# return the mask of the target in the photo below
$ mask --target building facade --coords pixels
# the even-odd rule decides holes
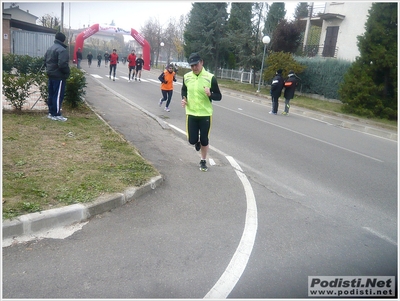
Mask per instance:
[[[36,24],[36,22],[38,19],[38,17],[33,15],[29,13],[29,10],[25,11],[20,9],[19,6],[14,6],[12,7],[3,9],[3,15],[4,13],[12,15],[12,18],[16,20],[22,21],[27,23]]]
[[[302,20],[307,22],[305,38],[304,41],[309,41],[308,30],[311,26],[315,28],[320,28],[319,45],[310,45],[304,44],[306,49],[313,49],[310,56],[330,57],[350,61],[354,61],[359,54],[357,43],[357,36],[363,35],[365,31],[365,24],[368,18],[372,2],[351,2],[344,1],[340,2],[326,2],[323,12],[319,11]]]
[[[44,56],[45,52],[54,42],[54,38],[56,31],[55,29],[44,27],[36,24],[38,17],[22,10],[18,6],[14,6],[7,9],[3,9],[3,25],[2,29],[3,39],[3,54],[7,54],[10,53],[18,55],[28,55],[33,57]]]

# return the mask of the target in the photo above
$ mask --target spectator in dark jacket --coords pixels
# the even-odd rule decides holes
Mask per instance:
[[[49,111],[48,118],[59,121],[65,121],[68,119],[61,115],[61,109],[64,96],[67,78],[70,76],[69,57],[67,49],[67,45],[64,44],[66,37],[62,32],[57,32],[54,43],[46,52],[44,59],[44,64],[48,78],[48,105]]]
[[[276,115],[278,110],[278,105],[279,105],[278,101],[282,91],[284,85],[284,81],[282,75],[282,69],[278,69],[280,70],[277,70],[276,74],[272,81],[271,88],[272,106],[272,110],[268,113]]]
[[[288,78],[285,80],[284,85],[285,89],[284,93],[285,103],[285,108],[283,113],[281,114],[285,115],[288,115],[290,106],[289,104],[290,100],[294,98],[294,94],[297,86],[298,84],[298,80],[296,75],[293,70],[289,71]]]
[[[77,68],[80,69],[81,69],[81,65],[80,65],[83,58],[81,48],[78,48],[76,55],[77,57]]]

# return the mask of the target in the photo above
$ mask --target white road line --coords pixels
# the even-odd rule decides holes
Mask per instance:
[[[368,227],[364,227],[362,228],[373,234],[384,240],[385,240],[390,243],[396,246],[397,246],[397,242],[386,236]]]
[[[241,181],[245,190],[247,205],[245,227],[240,242],[228,266],[217,282],[206,295],[203,299],[225,299],[233,289],[243,273],[246,267],[254,245],[258,224],[256,200],[250,183],[238,164],[231,156],[225,156],[233,167],[234,167],[237,175]]]
[[[379,162],[383,163],[384,161],[381,160],[353,150],[343,147],[312,136],[293,130],[290,129],[283,126],[278,125],[274,123],[266,121],[266,120],[251,116],[245,113],[235,110],[224,107],[221,105],[214,104],[214,105],[222,108],[242,115],[271,125],[285,130],[294,133],[311,139],[337,148],[357,155]]]
[[[246,176],[237,162],[232,157],[225,154],[221,151],[211,146],[209,147],[211,149],[226,157],[235,170],[237,175],[241,181],[245,191],[247,207],[245,221],[245,225],[240,242],[229,264],[217,282],[206,295],[204,298],[226,298],[233,289],[240,278],[246,267],[255,242],[258,224],[257,209],[256,201],[252,187]],[[165,123],[170,127],[186,136],[186,132],[171,124]],[[110,91],[116,95],[120,95],[106,86],[105,87]],[[120,97],[129,103],[131,102],[124,97],[120,96]],[[212,160],[210,157],[208,161]]]
[[[248,261],[254,245],[258,226],[257,207],[253,190],[251,185],[246,176],[243,172],[239,164],[232,157],[225,154],[221,151],[210,146],[212,150],[217,152],[226,157],[235,171],[241,181],[245,191],[247,207],[246,214],[245,225],[240,242],[228,266],[216,283],[206,295],[203,299],[225,299],[233,289],[243,273]],[[177,127],[171,124],[167,124],[172,128],[183,134],[187,134]]]
[[[146,79],[149,81],[159,84],[161,84],[161,82],[157,79],[158,80],[154,79]],[[182,83],[177,81],[178,82],[174,82],[173,85],[182,85]]]
[[[160,81],[159,80],[149,79],[145,79],[141,78],[141,82],[151,82],[160,83]],[[101,75],[95,74],[89,74],[93,77],[98,79],[102,78],[106,77],[104,78],[109,78],[109,75],[99,76]],[[118,76],[117,75],[116,80],[121,79],[123,79],[127,81],[127,83],[129,78],[125,76]],[[180,84],[182,83],[177,83]],[[175,84],[177,84],[176,82]]]

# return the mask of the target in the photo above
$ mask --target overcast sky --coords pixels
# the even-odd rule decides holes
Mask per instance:
[[[73,1],[71,2],[64,2],[64,28],[68,29],[70,25],[72,29],[77,29],[90,26],[94,24],[98,24],[102,25],[109,24],[114,20],[116,26],[129,31],[133,28],[140,32],[141,27],[152,18],[159,21],[161,25],[166,24],[171,18],[178,20],[181,15],[185,15],[190,12],[192,6],[191,1],[97,1],[77,2]],[[61,18],[61,2],[52,2],[48,1],[44,2],[24,1],[26,2],[14,2],[24,11],[29,10],[29,13],[39,17],[47,14]],[[290,1],[286,1],[285,6],[287,11],[286,18],[292,18],[296,6],[298,2]],[[4,8],[9,8],[12,2],[4,2]]]
[[[187,1],[176,2],[172,1],[98,1],[73,2],[64,2],[64,28],[69,28],[69,24],[72,29],[77,29],[90,26],[94,24],[110,24],[113,20],[117,26],[127,30],[133,28],[139,31],[142,26],[151,18],[158,19],[162,25],[171,18],[179,19],[180,15],[188,13],[191,8],[191,2]],[[61,2],[38,2],[30,1],[28,2],[16,2],[19,8],[32,14],[39,17],[47,14],[61,18]],[[5,2],[4,8],[8,8],[12,2]]]

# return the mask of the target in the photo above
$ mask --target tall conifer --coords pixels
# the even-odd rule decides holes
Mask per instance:
[[[360,55],[352,65],[346,74],[343,82],[339,90],[339,94],[343,103],[347,104],[344,108],[345,111],[365,116],[382,118],[397,119],[397,97],[398,89],[397,85],[398,59],[397,41],[398,33],[397,17],[398,11],[398,4],[393,2],[389,3],[373,3],[369,12],[369,16],[365,26],[365,33],[358,37],[358,46]]]

